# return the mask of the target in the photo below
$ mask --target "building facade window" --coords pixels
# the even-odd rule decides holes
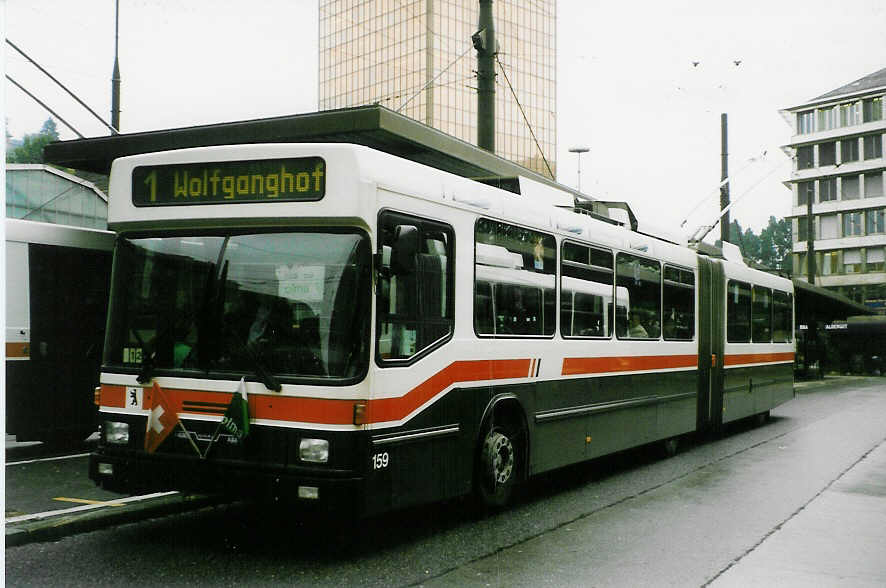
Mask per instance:
[[[838,270],[838,251],[826,251],[821,253],[821,267],[820,269],[821,275],[825,276],[837,274]]]
[[[797,169],[809,169],[814,167],[814,151],[813,146],[809,145],[810,146],[802,146],[797,149]]]
[[[819,180],[819,201],[824,202],[837,200],[837,183],[835,177]]]
[[[861,256],[861,249],[848,249],[843,251],[843,272],[846,274],[861,273],[862,269]]]
[[[882,107],[883,97],[876,97],[874,98],[865,99],[863,103],[863,118],[864,122],[870,122],[882,120]]]
[[[859,155],[858,138],[852,138],[850,139],[845,139],[841,141],[841,162],[845,163],[859,160]]]
[[[797,113],[797,134],[806,134],[814,132],[814,111],[810,110],[808,111]]]
[[[798,188],[798,194],[797,198],[798,206],[805,206],[810,202],[814,202],[814,195],[815,185],[813,181],[808,181],[806,182],[800,182],[797,184]]]
[[[839,229],[838,214],[833,214],[831,215],[822,215],[820,218],[820,229],[821,239],[834,239],[839,238]]]
[[[832,129],[836,127],[837,114],[836,113],[836,107],[828,107],[830,108],[818,109],[818,130],[821,131]]]
[[[797,147],[797,169],[810,169],[815,167],[815,152],[812,145],[805,145],[802,147]]]
[[[868,135],[863,138],[864,148],[864,160],[875,159],[882,157],[882,135],[877,134],[875,135]]]
[[[875,247],[873,248],[868,248],[866,254],[866,264],[865,271],[869,273],[886,271],[886,252],[883,247]]]
[[[864,179],[864,190],[866,198],[879,197],[884,195],[883,188],[883,176],[882,172],[877,172],[873,173],[865,174]]]
[[[819,166],[836,165],[836,142],[832,141],[830,142],[819,144]]]
[[[843,214],[843,237],[862,236],[862,212],[848,212]]]
[[[866,226],[866,232],[868,235],[877,234],[883,234],[886,230],[886,226],[884,226],[884,209],[871,209],[866,212],[867,221]]]
[[[858,102],[840,104],[840,120],[841,126],[850,126],[858,124],[861,122],[860,110]]]
[[[797,235],[798,241],[805,241],[809,238],[808,229],[808,217],[798,217],[798,230]]]
[[[859,181],[859,176],[843,176],[841,179],[841,200],[852,200],[860,198]]]
[[[807,259],[808,257],[806,253],[799,253],[794,255],[794,274],[800,276],[806,276],[808,273]]]

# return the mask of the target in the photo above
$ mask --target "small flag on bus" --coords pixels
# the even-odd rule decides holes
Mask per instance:
[[[151,411],[148,417],[145,439],[145,450],[149,453],[153,453],[172,432],[179,422],[179,418],[156,381],[154,381],[150,401]]]
[[[248,402],[244,377],[240,379],[238,389],[233,395],[231,401],[226,410],[221,425],[227,432],[242,440],[249,434],[249,425]]]

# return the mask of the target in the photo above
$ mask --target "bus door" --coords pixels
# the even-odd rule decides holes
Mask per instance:
[[[724,364],[724,312],[725,284],[723,268],[720,261],[699,255],[699,325],[697,430],[718,432],[722,427]]]

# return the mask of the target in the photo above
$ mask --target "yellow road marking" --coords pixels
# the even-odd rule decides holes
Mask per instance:
[[[125,505],[121,503],[84,499],[64,497],[56,497],[52,499],[54,500],[61,501],[84,504],[92,504],[109,506],[113,506],[118,507]]]

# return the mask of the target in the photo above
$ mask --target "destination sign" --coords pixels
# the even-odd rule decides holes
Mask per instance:
[[[137,166],[132,173],[132,200],[135,207],[156,206],[293,201],[313,201],[321,199],[325,193],[326,172],[324,159],[317,157],[213,162],[190,164],[174,164],[151,166]]]

